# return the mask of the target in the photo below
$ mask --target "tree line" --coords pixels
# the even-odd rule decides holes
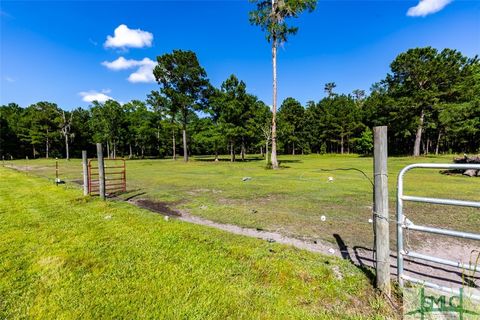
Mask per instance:
[[[232,74],[218,89],[211,85],[194,52],[175,50],[156,59],[158,63],[153,72],[160,88],[149,93],[144,100],[134,100],[124,104],[111,100],[102,103],[94,102],[88,109],[80,108],[65,110],[51,102],[39,102],[24,108],[14,103],[0,106],[0,155],[5,158],[79,157],[83,149],[94,155],[94,143],[103,142],[108,156],[134,158],[183,156],[187,162],[189,155],[210,155],[229,154],[231,162],[250,153],[261,154],[267,159],[272,145],[272,111],[265,103],[247,91],[247,84]],[[430,47],[411,49],[397,56],[390,66],[391,70],[382,80],[372,85],[369,93],[359,89],[347,94],[336,93],[334,81],[324,85],[326,96],[318,102],[310,101],[303,105],[292,97],[285,99],[277,111],[277,151],[286,154],[331,153],[351,153],[370,154],[373,145],[371,127],[386,124],[389,128],[389,150],[391,154],[409,154],[413,155],[461,152],[475,153],[480,151],[480,64],[477,57],[469,58],[452,49],[437,50]]]

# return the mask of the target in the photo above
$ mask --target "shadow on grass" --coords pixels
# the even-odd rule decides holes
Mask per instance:
[[[250,162],[261,161],[265,161],[265,159],[261,157],[250,157],[252,158],[247,158],[243,160],[239,159],[237,159],[234,161],[240,163],[245,162]],[[215,158],[208,157],[203,158],[203,157],[200,158],[196,157],[195,156],[194,161],[205,162],[215,162]],[[230,158],[218,158],[218,161],[221,162],[229,162],[231,161]]]
[[[404,263],[412,263],[411,268],[404,264],[404,271],[412,273],[416,275],[423,276],[427,278],[445,281],[453,284],[462,285],[467,285],[476,288],[478,288],[476,281],[480,280],[480,276],[474,274],[472,275],[464,274],[461,270],[454,267],[450,268],[446,266],[440,265],[433,263],[420,261],[409,258],[404,258]],[[364,262],[374,265],[374,261],[373,256],[374,250],[360,246],[354,246],[354,250],[359,262],[365,265]],[[372,253],[372,258],[362,256],[358,253],[359,249],[364,251],[368,251]],[[397,275],[396,269],[397,267],[395,263],[390,265],[391,273],[392,277]],[[396,262],[397,254],[390,254],[390,257]],[[453,280],[452,276],[459,278]]]
[[[480,280],[480,276],[474,274],[470,275],[464,274],[460,271],[454,268],[450,269],[450,268],[435,264],[411,259],[409,258],[404,258],[404,261],[412,264],[410,266],[404,265],[404,271],[420,276],[435,280],[446,281],[452,284],[461,285],[466,285],[474,288],[478,288],[477,281]],[[333,234],[339,248],[342,258],[349,261],[365,274],[369,280],[372,286],[376,285],[374,250],[363,246],[353,246],[352,250],[348,250],[348,247],[339,234]],[[390,266],[391,272],[391,276],[397,276],[396,254],[392,253],[390,255],[392,263]],[[353,250],[354,257],[351,256]],[[369,253],[367,257],[367,252]]]
[[[355,255],[355,259],[357,263],[351,257],[347,246],[339,234],[333,234],[339,248],[339,250],[343,259],[347,260],[357,267],[361,271],[367,276],[371,285],[375,286],[376,279],[375,274],[372,269],[372,268],[368,266],[363,263],[363,257],[360,257],[357,249],[358,247],[353,247]]]
[[[133,190],[127,193],[129,193],[132,195],[130,195],[124,199],[124,201],[128,201],[133,199],[137,197],[145,195],[148,192],[139,192],[139,193],[137,192],[133,194],[130,193],[132,193],[136,191],[140,191],[140,189],[136,190]]]
[[[242,163],[242,162],[246,163],[251,162],[265,161],[265,158],[261,156],[251,156],[249,157],[248,157],[243,160],[241,158],[237,158],[236,157],[235,162]],[[287,166],[285,166],[285,164],[294,163],[303,163],[303,161],[298,159],[285,159],[279,161],[279,166],[285,168],[290,168]],[[215,158],[211,156],[195,156],[195,157],[191,159],[194,159],[194,161],[205,162],[215,162]],[[231,161],[230,157],[219,157],[217,162],[231,162]]]
[[[284,163],[303,163],[303,161],[297,159],[293,160],[291,159],[289,160],[280,160],[279,163],[280,165]]]

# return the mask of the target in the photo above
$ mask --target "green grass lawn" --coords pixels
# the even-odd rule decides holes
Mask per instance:
[[[352,170],[323,171],[339,169],[354,168],[363,171],[368,177],[372,177],[372,158],[349,155],[309,155],[305,156],[279,156],[283,169],[277,171],[266,170],[264,161],[250,157],[250,161],[231,163],[227,161],[213,162],[211,157],[197,157],[187,164],[180,160],[137,160],[127,161],[128,189],[133,191],[123,197],[143,193],[140,197],[168,203],[174,207],[214,221],[280,232],[284,234],[301,238],[320,239],[335,242],[334,234],[339,235],[348,246],[372,246],[372,225],[367,222],[371,218],[372,184],[362,173]],[[406,175],[406,194],[472,200],[480,200],[480,179],[461,176],[447,176],[439,174],[437,170],[415,170]],[[415,223],[451,228],[473,232],[480,232],[480,215],[477,209],[407,203],[405,208],[408,218]],[[417,162],[451,163],[453,156],[434,157],[389,157],[389,173],[391,218],[395,219],[395,196],[397,175],[404,166]],[[32,173],[53,179],[55,175],[55,160],[20,160],[6,163],[27,169]],[[79,159],[69,161],[59,160],[60,176],[67,179],[81,181],[81,164]],[[392,221],[391,228],[393,238],[396,228]],[[250,181],[243,182],[242,177],[252,177]],[[334,178],[332,183],[327,182],[330,175]],[[326,215],[326,221],[321,220],[322,215]],[[412,234],[412,243],[417,239]]]
[[[289,247],[225,233],[217,230],[172,220],[166,222],[162,216],[133,206],[124,202],[112,201],[105,202],[81,195],[81,191],[68,185],[55,186],[49,181],[0,167],[0,319],[34,318],[41,319],[59,318],[64,319],[150,318],[161,319],[312,319],[353,319],[374,318],[383,319],[392,315],[383,301],[377,297],[368,279],[360,270],[343,260],[309,253]],[[194,162],[188,165],[166,161],[133,161],[128,164],[132,186],[151,188],[150,197],[165,197],[170,201],[178,200],[202,184],[204,189],[223,190],[222,197],[237,201],[242,197],[254,201],[257,197],[266,198],[269,184],[275,175],[288,176],[287,170],[273,174],[259,168],[259,164],[223,164],[216,166],[208,163]],[[233,169],[233,179],[207,183],[212,176],[225,177],[229,169]],[[202,197],[185,203],[191,209],[209,197],[198,191]],[[255,179],[248,185],[236,183],[247,172]],[[78,175],[77,160],[69,162],[72,177]],[[286,192],[287,185],[281,185],[276,200],[280,199],[281,192]],[[235,222],[241,216],[224,214]],[[299,187],[293,184],[295,193],[300,192]],[[220,200],[212,197],[210,205]],[[254,196],[251,189],[260,193]],[[166,170],[166,165],[175,169]],[[309,190],[316,189],[313,183]]]

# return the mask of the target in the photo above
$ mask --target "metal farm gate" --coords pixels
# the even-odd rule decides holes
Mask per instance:
[[[105,190],[107,195],[109,195],[121,192],[126,192],[126,165],[124,159],[104,159]],[[91,195],[99,195],[99,178],[98,159],[88,159],[88,193]]]
[[[480,170],[480,164],[412,164],[401,170],[398,177],[397,200],[397,258],[398,282],[401,289],[404,285],[404,281],[420,284],[435,289],[455,294],[459,294],[460,290],[443,286],[404,274],[404,258],[409,257],[437,263],[462,269],[480,272],[480,266],[458,262],[428,255],[404,249],[404,238],[403,233],[404,229],[462,238],[480,241],[480,234],[470,233],[425,226],[416,225],[404,216],[403,207],[404,201],[408,201],[426,203],[467,207],[480,208],[480,202],[447,199],[420,197],[404,195],[403,191],[404,185],[404,175],[409,171],[416,168],[445,169],[458,169],[464,170],[471,169]],[[475,295],[471,297],[475,299],[480,299],[480,296]]]

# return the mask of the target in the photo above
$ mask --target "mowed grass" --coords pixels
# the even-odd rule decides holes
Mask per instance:
[[[172,220],[166,222],[162,216],[122,202],[114,201],[102,202],[98,199],[82,196],[80,190],[65,185],[57,187],[49,181],[0,167],[0,319],[30,318],[45,319],[137,319],[141,318],[164,319],[346,319],[388,318],[392,315],[383,301],[378,298],[366,276],[354,266],[343,260],[313,254],[292,248],[259,240],[233,235],[213,229]],[[128,163],[135,168],[161,166],[167,162],[138,162]],[[183,167],[203,165],[197,162]],[[173,191],[168,191],[173,201]]]
[[[310,155],[306,156],[280,156],[282,170],[265,170],[265,162],[253,156],[244,162],[231,163],[227,161],[213,162],[211,157],[197,157],[187,164],[180,160],[137,160],[127,161],[128,194],[124,198],[139,194],[138,198],[145,198],[168,203],[172,207],[215,221],[280,232],[284,234],[301,238],[326,240],[333,243],[340,238],[349,246],[372,246],[373,238],[372,225],[367,220],[372,217],[372,185],[368,178],[373,179],[373,158],[352,155]],[[406,194],[470,200],[480,200],[480,179],[458,175],[450,176],[439,174],[438,170],[417,170],[407,173],[405,185]],[[480,210],[475,209],[407,203],[405,207],[407,217],[415,223],[480,233]],[[434,157],[389,157],[389,180],[391,229],[393,238],[395,231],[395,198],[397,175],[402,168],[409,164],[418,162],[451,163],[453,156]],[[24,160],[9,162],[20,168],[25,167],[34,173],[54,179],[54,160]],[[69,179],[81,179],[81,165],[79,160],[59,161],[60,176]],[[328,177],[334,177],[334,182],[328,182]],[[252,177],[247,181],[241,181],[245,177]],[[322,215],[327,219],[322,222]]]

